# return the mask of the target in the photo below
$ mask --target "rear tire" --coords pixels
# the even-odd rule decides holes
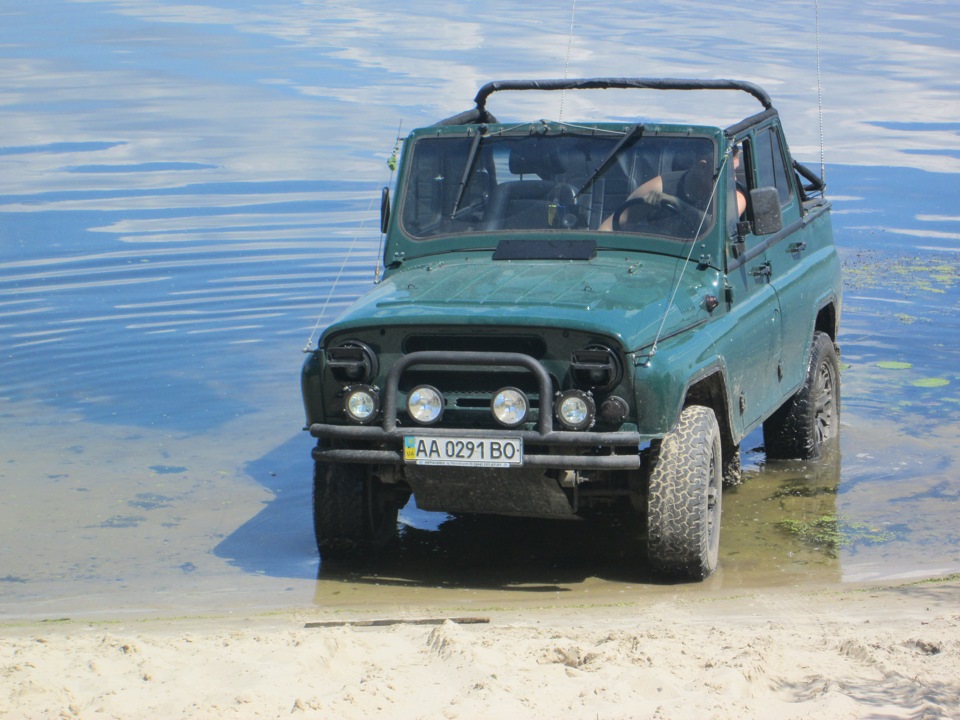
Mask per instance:
[[[313,503],[314,529],[318,550],[323,560],[358,558],[379,552],[395,539],[399,507],[392,489],[370,475],[364,465],[316,462],[314,472]]]
[[[820,456],[822,447],[839,434],[840,403],[840,371],[836,348],[830,336],[818,331],[814,333],[810,360],[803,387],[763,423],[764,442],[767,458],[772,459],[814,459]]]
[[[683,580],[702,580],[711,574],[718,566],[722,487],[722,457],[719,425],[712,409],[704,406],[691,405],[683,410],[675,430],[667,434],[651,454],[653,465],[648,488],[647,517],[648,533],[647,546],[649,563],[658,575]]]

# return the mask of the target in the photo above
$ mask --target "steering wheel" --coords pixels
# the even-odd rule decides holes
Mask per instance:
[[[558,206],[563,206],[565,209],[564,215],[556,219],[557,226],[561,227],[570,228],[574,227],[578,221],[579,214],[578,209],[578,199],[576,195],[576,188],[571,184],[563,182],[557,182],[553,192],[552,198]]]
[[[644,209],[640,214],[640,220],[646,221],[670,218],[680,215],[681,207],[671,198],[661,198],[657,204],[651,204],[641,197],[626,199],[615,211],[612,218],[612,226],[614,231],[622,231],[621,217],[628,211],[639,206]]]

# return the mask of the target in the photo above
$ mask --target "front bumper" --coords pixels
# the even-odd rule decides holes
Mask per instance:
[[[557,431],[552,428],[553,408],[553,388],[549,375],[543,365],[534,358],[521,353],[498,353],[423,351],[405,355],[393,365],[385,381],[381,426],[338,425],[315,423],[309,426],[310,435],[339,447],[326,447],[321,442],[313,452],[313,459],[326,462],[400,465],[404,463],[402,450],[404,437],[408,435],[443,438],[521,438],[524,444],[524,467],[531,467],[575,470],[601,469],[606,470],[635,470],[640,468],[639,447],[645,438],[636,432],[589,432]],[[405,370],[414,365],[490,365],[523,367],[537,378],[540,400],[537,430],[507,430],[440,428],[425,426],[398,428],[397,407],[399,380]]]

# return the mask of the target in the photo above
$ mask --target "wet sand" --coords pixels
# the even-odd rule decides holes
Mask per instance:
[[[494,713],[513,718],[571,717],[580,718],[956,718],[960,709],[960,578],[911,584],[823,589],[773,589],[692,597],[680,593],[629,603],[575,607],[546,606],[504,609],[406,607],[397,614],[318,609],[259,616],[185,618],[161,620],[37,623],[6,627],[0,657],[0,704],[8,709],[4,718],[168,718],[191,717],[482,718]],[[383,619],[438,622],[364,627],[348,623]],[[467,625],[442,620],[464,614],[485,622]],[[313,622],[347,624],[307,628]]]

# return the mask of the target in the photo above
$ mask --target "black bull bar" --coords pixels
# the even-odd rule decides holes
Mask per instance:
[[[590,432],[556,431],[552,429],[553,406],[552,382],[544,366],[531,356],[519,353],[496,352],[419,351],[404,356],[394,364],[387,376],[383,396],[381,426],[313,424],[308,428],[312,436],[321,439],[362,443],[376,447],[362,448],[327,448],[318,445],[312,452],[314,460],[323,462],[401,465],[404,461],[401,450],[404,437],[414,431],[420,436],[442,438],[521,438],[524,444],[524,466],[576,470],[580,469],[635,470],[640,468],[639,446],[643,439],[638,432]],[[538,381],[540,397],[538,425],[536,430],[491,430],[434,428],[427,426],[400,429],[397,425],[397,404],[399,380],[405,370],[414,365],[490,365],[523,367],[532,372]],[[611,450],[615,447],[630,447],[635,451],[628,454],[557,454],[554,450],[592,449]],[[531,453],[527,451],[530,446],[544,450]]]

